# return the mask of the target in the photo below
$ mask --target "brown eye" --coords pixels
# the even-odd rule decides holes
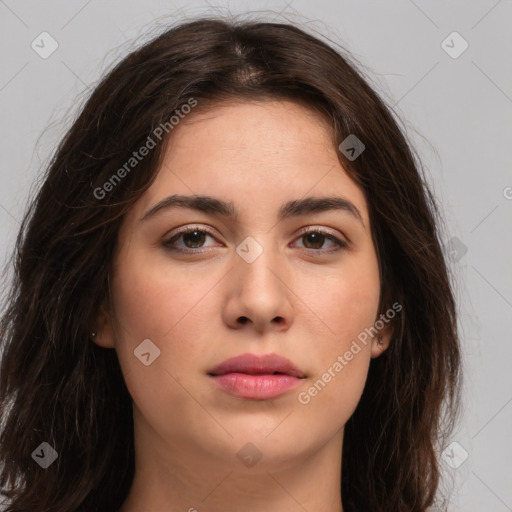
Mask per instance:
[[[335,236],[320,229],[309,229],[298,238],[303,241],[303,248],[316,252],[334,252],[346,247],[346,243]],[[326,241],[331,242],[331,248],[326,248],[322,249]]]
[[[302,237],[305,242],[304,245],[309,249],[320,249],[322,246],[326,237],[320,233],[312,232],[306,234]]]
[[[209,247],[204,245],[207,237],[215,238],[210,231],[203,228],[191,227],[193,228],[184,229],[163,242],[163,244],[167,249],[185,252],[199,252],[194,249],[201,249],[204,247]],[[182,243],[177,243],[181,239]]]
[[[198,248],[203,244],[206,237],[207,236],[204,231],[195,230],[185,233],[181,234],[181,235],[186,246],[190,248]]]

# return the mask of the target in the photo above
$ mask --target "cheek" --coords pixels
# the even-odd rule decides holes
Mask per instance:
[[[116,350],[125,374],[134,370],[141,372],[141,363],[134,355],[134,351],[145,339],[150,339],[160,351],[160,355],[155,361],[155,366],[163,366],[171,371],[190,358],[199,350],[200,333],[208,330],[208,315],[212,314],[204,309],[208,306],[208,295],[221,276],[201,273],[200,279],[197,273],[180,267],[170,269],[168,264],[161,263],[157,258],[152,261],[129,254],[127,257],[117,263],[117,273],[113,281],[114,311],[116,330]],[[174,356],[179,353],[179,362]]]
[[[366,251],[355,256],[350,256],[328,275],[324,275],[320,278],[315,274],[305,275],[296,281],[297,296],[305,298],[305,302],[320,321],[316,323],[320,330],[319,335],[324,341],[322,345],[328,353],[344,351],[349,348],[351,341],[367,328],[373,325],[377,317],[380,293],[380,282],[378,264],[374,251]]]
[[[170,265],[165,255],[157,254],[137,253],[135,251],[117,263],[117,277],[114,282],[115,294],[115,310],[118,321],[123,324],[133,326],[131,333],[144,336],[152,335],[157,338],[162,338],[168,333],[180,322],[185,319],[192,310],[200,309],[202,301],[219,278],[211,272],[203,272],[195,267],[184,265]]]
[[[309,288],[308,303],[321,320],[322,332],[326,334],[318,337],[323,341],[314,346],[319,364],[317,373],[313,376],[305,389],[297,398],[298,403],[309,412],[309,417],[321,417],[325,419],[325,425],[330,425],[329,432],[332,434],[348,420],[354,411],[361,397],[367,377],[371,356],[371,340],[368,329],[373,326],[377,316],[380,291],[378,264],[374,255],[370,254],[367,259],[360,258],[354,266],[349,264],[343,270],[323,281],[321,286],[311,281],[303,290],[304,294]]]
[[[116,349],[126,385],[136,406],[152,424],[159,425],[169,436],[177,434],[181,427],[173,422],[169,412],[178,410],[189,418],[201,415],[201,409],[189,395],[191,368],[195,369],[204,350],[204,334],[209,332],[213,311],[208,299],[216,284],[222,276],[211,273],[199,273],[183,268],[170,269],[168,265],[161,264],[157,259],[150,261],[146,258],[127,257],[117,265],[117,277],[113,279],[113,289],[116,330]],[[150,364],[145,365],[134,352],[141,354],[150,351]],[[149,348],[142,352],[139,348],[144,340],[149,340],[156,348],[145,342]],[[153,360],[153,353],[158,354]]]
[[[317,371],[312,376],[306,386],[297,396],[298,407],[305,409],[307,420],[320,429],[319,435],[325,436],[325,441],[335,434],[351,417],[362,395],[366,381],[371,357],[371,348],[370,337],[364,330],[373,325],[378,303],[378,289],[375,295],[361,292],[355,288],[344,288],[343,286],[330,293],[326,293],[321,297],[325,302],[322,311],[324,321],[335,334],[331,333],[314,346]],[[317,423],[321,417],[321,428]],[[328,301],[329,296],[333,301]]]

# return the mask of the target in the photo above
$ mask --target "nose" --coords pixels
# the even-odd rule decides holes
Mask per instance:
[[[252,328],[260,334],[268,330],[278,332],[289,329],[293,321],[294,310],[292,304],[293,293],[291,289],[291,274],[287,266],[283,255],[272,249],[269,243],[261,243],[261,236],[259,243],[263,249],[260,255],[250,263],[237,253],[234,254],[234,265],[232,270],[229,274],[230,283],[223,311],[223,320],[229,327],[238,329],[243,328],[247,329]]]

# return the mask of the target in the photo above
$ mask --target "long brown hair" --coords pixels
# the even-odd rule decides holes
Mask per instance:
[[[0,328],[2,356],[0,380],[0,488],[9,501],[7,512],[104,512],[118,509],[126,498],[134,476],[134,448],[131,400],[114,350],[105,350],[90,341],[91,320],[107,297],[107,282],[122,217],[153,181],[161,161],[166,138],[155,140],[156,147],[117,183],[111,180],[157,128],[164,124],[192,97],[203,110],[225,99],[291,99],[313,108],[328,120],[336,147],[351,133],[363,142],[366,150],[355,160],[338,151],[340,162],[365,192],[381,271],[381,313],[397,301],[403,307],[387,352],[371,362],[367,383],[357,409],[345,426],[342,468],[342,494],[345,511],[398,512],[424,511],[434,500],[440,476],[438,447],[453,423],[459,399],[459,348],[453,291],[440,244],[440,215],[417,157],[393,114],[344,52],[290,24],[204,18],[183,23],[168,30],[129,54],[97,85],[53,155],[41,187],[24,218],[16,243],[13,281]],[[54,463],[42,470],[31,454],[45,441],[59,453]]]

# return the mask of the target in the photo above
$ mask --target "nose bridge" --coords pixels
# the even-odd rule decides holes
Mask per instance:
[[[282,255],[272,242],[272,233],[247,238],[237,247],[237,259],[235,263],[235,283],[238,306],[236,309],[238,317],[245,317],[253,322],[258,328],[262,329],[276,319],[280,322],[289,323],[291,315],[291,308],[286,276],[286,266]]]
[[[235,265],[239,271],[237,273],[240,280],[240,284],[245,288],[249,288],[258,295],[265,295],[279,292],[283,284],[275,275],[282,271],[283,266],[278,252],[274,246],[271,233],[257,235],[257,239],[250,236],[245,239],[237,248],[238,260]]]

